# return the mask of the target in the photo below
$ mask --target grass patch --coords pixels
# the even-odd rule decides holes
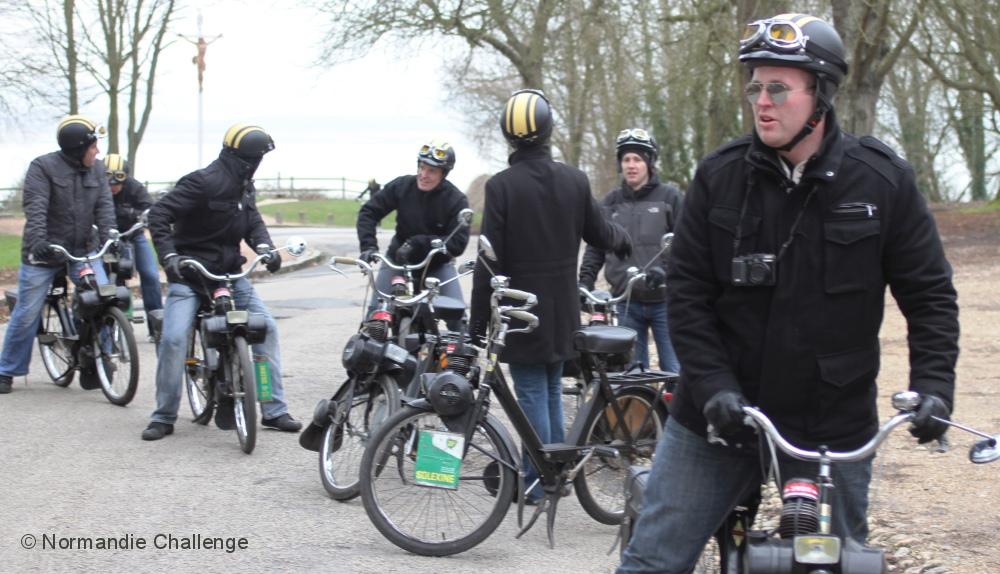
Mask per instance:
[[[1000,211],[1000,199],[991,201],[967,207],[961,208],[960,213],[991,213]]]
[[[20,266],[21,254],[21,235],[0,234],[0,269],[15,269]]]
[[[355,227],[358,213],[363,203],[352,200],[334,199],[318,199],[281,203],[259,206],[261,213],[280,219],[280,223],[297,225],[301,224],[319,226]],[[382,220],[381,227],[386,228],[395,228],[395,212]]]

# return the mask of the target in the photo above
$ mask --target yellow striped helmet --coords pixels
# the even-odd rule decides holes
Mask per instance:
[[[531,89],[522,89],[513,93],[507,101],[500,118],[501,129],[504,136],[511,145],[517,148],[542,144],[547,142],[551,134],[553,123],[552,113],[549,102],[541,90]]]
[[[129,173],[129,167],[127,162],[120,154],[107,154],[104,158],[104,162],[106,169],[106,174],[111,185],[120,184],[124,182]]]
[[[276,148],[273,139],[260,126],[239,123],[230,127],[225,134],[223,144],[224,148],[231,149],[238,155],[245,158],[257,159]]]
[[[60,147],[65,153],[78,152],[88,147],[99,138],[104,136],[105,130],[103,126],[99,126],[91,120],[81,115],[71,115],[62,119],[57,128],[57,140]]]

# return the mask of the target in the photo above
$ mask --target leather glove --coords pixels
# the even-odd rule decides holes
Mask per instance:
[[[55,251],[51,249],[47,241],[40,241],[33,246],[30,252],[31,256],[38,262],[44,262],[52,258],[55,253]]]
[[[427,235],[415,235],[407,239],[397,251],[397,255],[398,263],[416,264],[421,262],[427,255],[430,249],[431,236]]]
[[[181,270],[180,263],[182,258],[176,254],[169,254],[162,264],[169,283],[183,283],[184,281]]]
[[[932,419],[932,415],[950,421],[950,412],[944,400],[934,395],[923,395],[919,406],[913,419],[909,432],[918,439],[918,444],[925,444],[943,436],[948,428],[948,424]]]
[[[750,405],[741,393],[734,391],[722,391],[711,397],[706,403],[703,409],[703,414],[708,422],[720,437],[735,436],[745,427],[743,407]]]
[[[581,302],[581,306],[585,307],[590,301],[586,295],[580,293],[579,288],[585,289],[589,291],[593,291],[594,287],[592,282],[588,283],[587,281],[582,280],[578,282],[578,288],[577,293]]]
[[[666,277],[666,272],[662,267],[656,266],[646,269],[646,274],[644,279],[646,287],[651,290],[660,287],[665,283]]]
[[[267,269],[271,274],[275,273],[280,269],[282,261],[280,252],[274,251],[272,253],[273,247],[272,245],[262,243],[256,246],[256,251],[258,255],[268,255],[264,260]]]
[[[619,243],[614,247],[613,252],[619,259],[624,260],[628,259],[632,253],[632,243],[630,239],[627,235],[623,234]]]
[[[359,253],[358,259],[367,263],[372,264],[375,258],[374,256],[378,253],[378,248],[367,248],[369,249],[364,249]]]

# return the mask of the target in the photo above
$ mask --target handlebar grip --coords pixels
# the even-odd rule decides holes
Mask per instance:
[[[358,259],[352,257],[338,256],[334,256],[332,259],[334,263],[353,265],[358,263]]]
[[[538,302],[535,294],[525,291],[507,288],[497,289],[498,294],[502,297],[523,301],[532,305]]]

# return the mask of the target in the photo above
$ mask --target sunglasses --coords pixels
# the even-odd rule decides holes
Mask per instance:
[[[122,171],[109,171],[105,173],[111,184],[120,183],[124,182],[127,176],[126,172]]]
[[[444,161],[447,157],[450,146],[449,144],[444,144],[437,146],[430,144],[424,144],[417,154],[421,157],[432,158],[439,161]]]
[[[744,94],[750,104],[755,105],[758,103],[762,92],[766,90],[769,97],[774,105],[779,106],[783,104],[787,99],[789,93],[800,91],[810,91],[814,89],[814,86],[809,86],[805,88],[793,89],[780,82],[775,82],[763,83],[754,81],[747,84],[744,89]]]
[[[760,20],[747,24],[743,32],[740,42],[741,52],[745,52],[751,47],[760,44],[780,52],[791,53],[804,49],[809,38],[804,35],[800,26],[792,21],[780,19]]]
[[[618,135],[616,139],[616,143],[621,143],[628,141],[651,142],[651,136],[645,129],[639,128],[623,129]]]

